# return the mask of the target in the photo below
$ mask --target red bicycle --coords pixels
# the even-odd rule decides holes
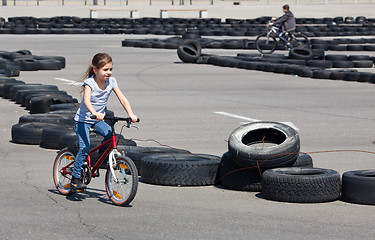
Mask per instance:
[[[105,117],[112,129],[112,137],[105,142],[91,149],[90,149],[88,157],[83,166],[83,171],[81,175],[81,180],[87,185],[89,184],[92,178],[98,177],[97,171],[108,156],[108,164],[105,177],[105,186],[107,194],[110,199],[115,205],[124,206],[130,204],[134,198],[136,194],[138,186],[138,174],[137,169],[134,163],[130,158],[123,155],[117,150],[117,139],[114,126],[118,121],[124,121],[128,124],[124,125],[129,128],[133,126],[133,127],[139,128],[133,124],[130,118],[112,117]],[[75,156],[69,148],[65,148],[59,151],[53,166],[53,178],[55,186],[60,193],[66,195],[71,195],[77,192],[70,189],[71,176],[73,169],[75,158]],[[93,167],[92,167],[90,154],[108,146]],[[96,118],[96,116],[92,116],[92,118]]]

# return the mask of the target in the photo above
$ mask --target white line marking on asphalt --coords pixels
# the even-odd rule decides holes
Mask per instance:
[[[230,113],[224,112],[214,112],[214,113],[230,117],[240,119],[245,120],[249,122],[258,122],[263,120],[261,120],[255,119],[242,116]],[[297,131],[300,129],[298,128],[291,122],[280,122],[287,125],[291,127]]]
[[[82,83],[80,82],[75,81],[62,78],[54,78],[57,80],[65,82],[68,84],[75,85],[82,85]]]

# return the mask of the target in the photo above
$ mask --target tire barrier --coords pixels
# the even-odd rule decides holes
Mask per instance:
[[[60,56],[41,56],[33,55],[30,50],[19,50],[14,52],[6,51],[0,51],[0,75],[7,77],[15,77],[20,75],[20,71],[27,71],[50,70],[59,70],[65,68],[66,62],[64,57]]]
[[[101,19],[59,16],[48,18],[24,17],[11,17],[1,25],[0,34],[143,34],[166,35],[185,35],[189,38],[198,38],[201,36],[254,36],[259,35],[264,29],[264,25],[272,18],[267,16],[251,19],[226,19],[223,21],[219,18],[158,18],[147,17],[134,19],[130,18],[105,18]],[[362,15],[357,17],[313,18],[296,18],[296,31],[304,33],[310,37],[337,36],[341,37],[354,35],[361,36],[375,35],[374,18],[367,18]]]
[[[314,203],[334,201],[340,197],[341,187],[341,181],[340,174],[333,170],[318,168],[299,168],[295,167],[293,168],[284,168],[270,169],[265,171],[262,178],[262,194],[265,199],[269,200],[285,202],[304,203]]]
[[[357,170],[353,171],[344,172],[342,179],[342,199],[347,202],[359,204],[375,205],[375,190],[374,192],[375,186],[375,170]]]
[[[370,72],[359,72],[357,69],[362,69],[359,67],[363,67],[373,68],[373,57],[366,55],[354,55],[324,54],[324,50],[314,52],[314,50],[301,50],[304,52],[299,55],[295,51],[289,52],[289,55],[279,54],[262,55],[258,54],[248,54],[240,53],[235,57],[203,54],[205,60],[199,61],[198,59],[197,63],[204,64],[209,64],[217,66],[228,67],[269,72],[319,79],[326,79],[350,81],[355,81],[365,83],[375,83],[375,74]],[[294,58],[304,57],[311,58],[311,51],[313,55],[312,60],[296,59]],[[348,67],[358,66],[355,69],[348,68]]]

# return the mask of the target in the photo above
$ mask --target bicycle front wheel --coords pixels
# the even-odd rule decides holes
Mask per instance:
[[[115,205],[122,206],[129,205],[135,197],[137,191],[138,185],[138,174],[137,169],[135,165],[131,159],[125,156],[120,156],[116,158],[115,165],[113,166],[114,176],[109,166],[106,173],[105,181],[105,185],[107,194],[110,199]]]
[[[57,189],[61,194],[68,195],[70,191],[70,185],[71,179],[75,158],[74,154],[66,148],[65,148],[60,151],[55,159],[53,167],[53,176],[54,184]]]
[[[258,35],[255,41],[256,48],[257,48],[260,53],[264,54],[268,54],[272,53],[276,49],[277,43],[276,38],[274,37],[268,36],[267,33],[263,33],[263,34]]]
[[[311,49],[311,44],[309,39],[303,34],[299,33],[295,33],[294,36],[294,37],[291,41],[292,46],[295,47]]]

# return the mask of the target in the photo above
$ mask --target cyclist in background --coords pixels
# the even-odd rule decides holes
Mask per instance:
[[[286,37],[288,33],[289,32],[295,30],[296,24],[295,20],[294,15],[290,10],[290,6],[286,4],[282,7],[283,9],[284,15],[283,15],[275,20],[273,20],[275,21],[269,24],[272,25],[280,26],[279,29],[281,26],[281,31],[278,36],[283,41],[286,46],[290,48],[293,45],[287,41]]]

